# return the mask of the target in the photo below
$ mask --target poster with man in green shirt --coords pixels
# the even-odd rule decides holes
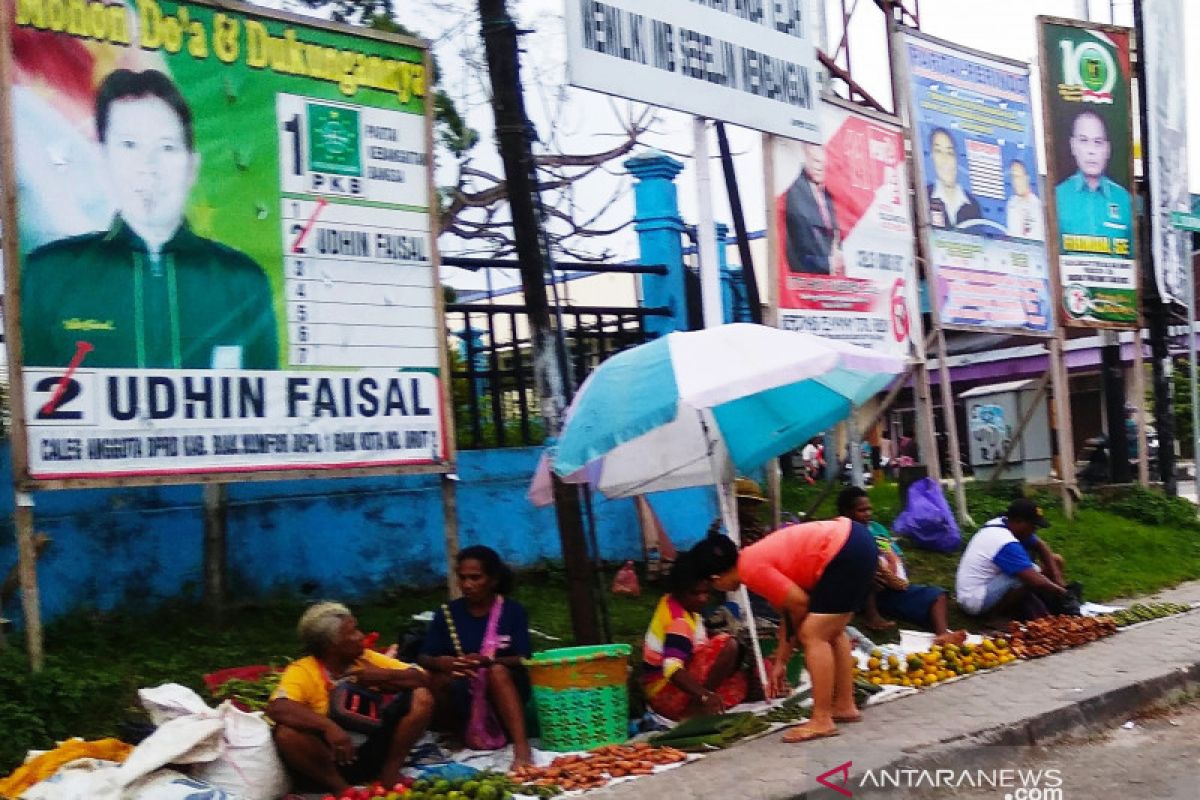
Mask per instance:
[[[1128,29],[1039,16],[1046,144],[1049,166],[1048,183],[1054,187],[1052,221],[1064,320],[1069,326],[1130,328],[1138,323],[1138,285],[1132,193],[1132,125],[1130,113],[1131,79]]]
[[[196,234],[185,219],[186,204],[199,172],[191,110],[171,79],[158,70],[115,70],[106,76],[97,89],[95,120],[102,159],[116,209],[108,229],[49,242],[27,255],[22,272],[22,338],[25,363],[44,366],[68,365],[82,339],[91,346],[87,363],[94,367],[275,369],[278,365],[276,322],[270,285],[262,267],[241,251]]]
[[[226,2],[151,0],[15,0],[5,101],[12,111],[17,212],[2,221],[18,263],[6,262],[8,286],[20,288],[20,302],[9,317],[9,370],[25,404],[13,437],[26,445],[15,466],[21,481],[69,481],[89,485],[196,480],[200,476],[350,474],[369,467],[390,473],[444,471],[453,464],[445,426],[445,345],[432,225],[427,47],[422,41]]]

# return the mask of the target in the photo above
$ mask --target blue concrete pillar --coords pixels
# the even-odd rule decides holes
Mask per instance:
[[[470,326],[465,326],[462,330],[455,334],[460,339],[459,354],[463,360],[464,366],[468,366],[477,373],[484,373],[488,367],[488,360],[483,339],[484,330]],[[476,397],[481,398],[489,390],[487,378],[477,378],[473,381]]]
[[[642,264],[663,264],[669,269],[666,275],[645,274],[640,276],[643,307],[667,307],[671,316],[646,318],[646,330],[653,336],[660,336],[675,330],[687,330],[687,301],[683,245],[684,224],[679,212],[677,190],[674,180],[683,168],[683,163],[659,151],[650,151],[624,161],[624,165],[635,178],[635,229],[638,234]]]
[[[731,266],[728,259],[729,233],[729,226],[723,223],[715,223],[719,271],[721,286],[723,313],[723,322],[728,323],[737,321],[738,293],[737,281],[739,276],[738,271]]]

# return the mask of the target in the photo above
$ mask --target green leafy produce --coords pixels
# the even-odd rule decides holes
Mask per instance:
[[[808,709],[801,707],[801,703],[811,696],[811,691],[805,691],[793,695],[781,703],[775,706],[763,715],[762,719],[769,724],[798,722],[809,717]]]
[[[1109,615],[1119,627],[1123,627],[1164,617],[1183,613],[1191,610],[1191,606],[1182,604],[1168,603],[1148,603],[1144,604],[1136,604],[1128,608]]]
[[[709,749],[713,747],[723,747],[741,739],[761,733],[769,728],[769,723],[748,711],[736,714],[712,715],[693,718],[682,723],[671,730],[658,735],[650,739],[652,744],[672,747],[683,751]]]
[[[251,711],[262,711],[268,703],[271,694],[278,686],[282,672],[273,670],[266,673],[259,679],[255,681],[249,681],[241,679],[232,679],[222,684],[215,690],[214,695],[220,701],[231,700]]]

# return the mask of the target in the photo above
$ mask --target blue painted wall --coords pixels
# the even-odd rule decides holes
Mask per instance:
[[[235,597],[258,597],[278,591],[356,598],[393,586],[438,586],[445,578],[445,556],[440,487],[434,476],[234,484],[229,487],[229,577]],[[190,486],[140,489],[45,492],[36,494],[35,529],[53,538],[38,564],[43,618],[49,620],[82,608],[150,607],[175,597],[198,597],[203,583],[201,488]],[[458,500],[461,545],[489,543],[514,565],[526,566],[561,556],[553,510],[532,508],[524,496],[541,450],[536,448],[460,452]],[[659,494],[650,499],[675,543],[682,548],[696,541],[717,513],[715,494],[707,488]],[[641,557],[640,536],[632,501],[595,499],[599,546],[608,561]],[[0,575],[7,573],[17,558],[11,524],[12,495],[0,490]],[[8,446],[0,450],[0,486],[12,485]],[[20,600],[13,600],[0,615],[20,619]]]

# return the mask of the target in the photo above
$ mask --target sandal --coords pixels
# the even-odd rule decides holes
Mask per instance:
[[[823,738],[831,738],[840,735],[840,730],[835,728],[828,731],[816,731],[806,725],[802,725],[793,728],[785,732],[782,738],[783,743],[801,743]]]

